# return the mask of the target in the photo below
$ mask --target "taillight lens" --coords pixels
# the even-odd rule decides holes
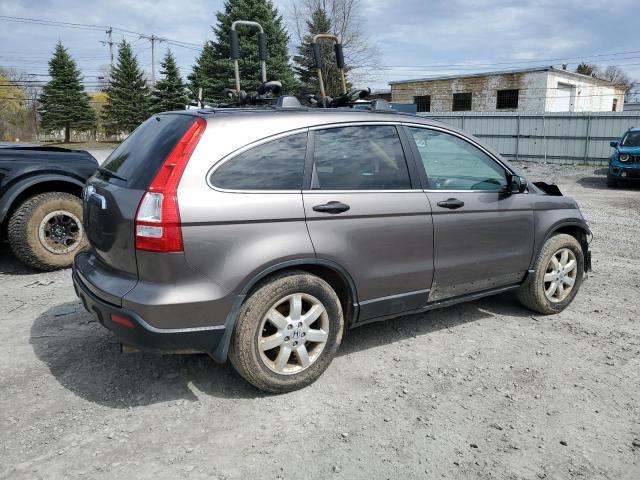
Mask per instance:
[[[206,127],[206,121],[201,118],[197,118],[178,142],[161,167],[141,201],[137,211],[135,229],[136,248],[140,250],[159,252],[178,252],[183,250],[183,245],[177,194],[177,188],[187,163]]]

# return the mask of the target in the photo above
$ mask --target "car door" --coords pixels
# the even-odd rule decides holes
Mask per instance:
[[[360,304],[360,321],[416,309],[426,305],[433,272],[433,230],[428,200],[420,188],[415,165],[408,164],[404,149],[410,149],[407,143],[403,146],[396,126],[388,124],[355,125],[317,128],[310,131],[310,146],[313,145],[311,189],[302,192],[308,227],[317,257],[339,263],[351,276],[355,283]]]
[[[525,193],[506,193],[508,170],[487,151],[462,135],[442,129],[406,125],[406,131],[416,158],[432,209],[434,229],[434,277],[429,301],[435,301],[513,284],[522,280],[530,264],[534,239],[534,219],[529,195]]]

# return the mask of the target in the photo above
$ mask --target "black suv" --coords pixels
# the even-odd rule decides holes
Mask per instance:
[[[87,152],[51,147],[8,147],[0,149],[0,234],[3,239],[7,237],[14,253],[22,261],[32,267],[43,270],[51,270],[69,267],[75,254],[87,244],[82,225],[82,190],[86,180],[98,169],[98,162]]]

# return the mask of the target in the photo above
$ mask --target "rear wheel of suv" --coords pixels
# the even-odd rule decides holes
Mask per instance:
[[[231,362],[240,375],[257,388],[268,392],[279,393],[300,389],[314,382],[330,364],[340,346],[344,325],[343,314],[340,302],[334,290],[323,280],[316,276],[302,272],[291,272],[272,279],[255,290],[242,306],[234,328],[229,354]]]
[[[80,199],[70,194],[62,192],[48,192],[33,196],[20,205],[11,216],[8,226],[8,239],[14,254],[22,261],[32,267],[43,270],[52,270],[69,267],[72,263],[75,254],[87,245],[82,224],[82,204]]]
[[[581,245],[575,237],[565,234],[556,234],[546,241],[535,263],[534,272],[530,274],[518,291],[518,297],[521,303],[528,308],[543,314],[552,314],[561,312],[570,304],[580,288],[583,279],[584,265],[584,258]]]

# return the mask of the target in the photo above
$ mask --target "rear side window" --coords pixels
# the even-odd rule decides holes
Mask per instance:
[[[410,189],[411,185],[405,157],[396,127],[392,126],[356,126],[319,130],[314,132],[314,157],[315,171],[313,187],[326,190],[391,190]]]
[[[301,190],[302,186],[307,140],[307,133],[300,133],[267,142],[252,148],[227,161],[212,173],[210,181],[213,186],[224,189],[235,190]]]
[[[115,150],[110,155],[102,167],[125,179],[126,186],[135,189],[144,189],[148,187],[165,160],[177,143],[195,120],[195,116],[180,114],[171,114],[169,115],[157,115],[150,118],[142,124]],[[98,173],[100,177],[109,182],[123,183],[123,181],[109,175]]]

